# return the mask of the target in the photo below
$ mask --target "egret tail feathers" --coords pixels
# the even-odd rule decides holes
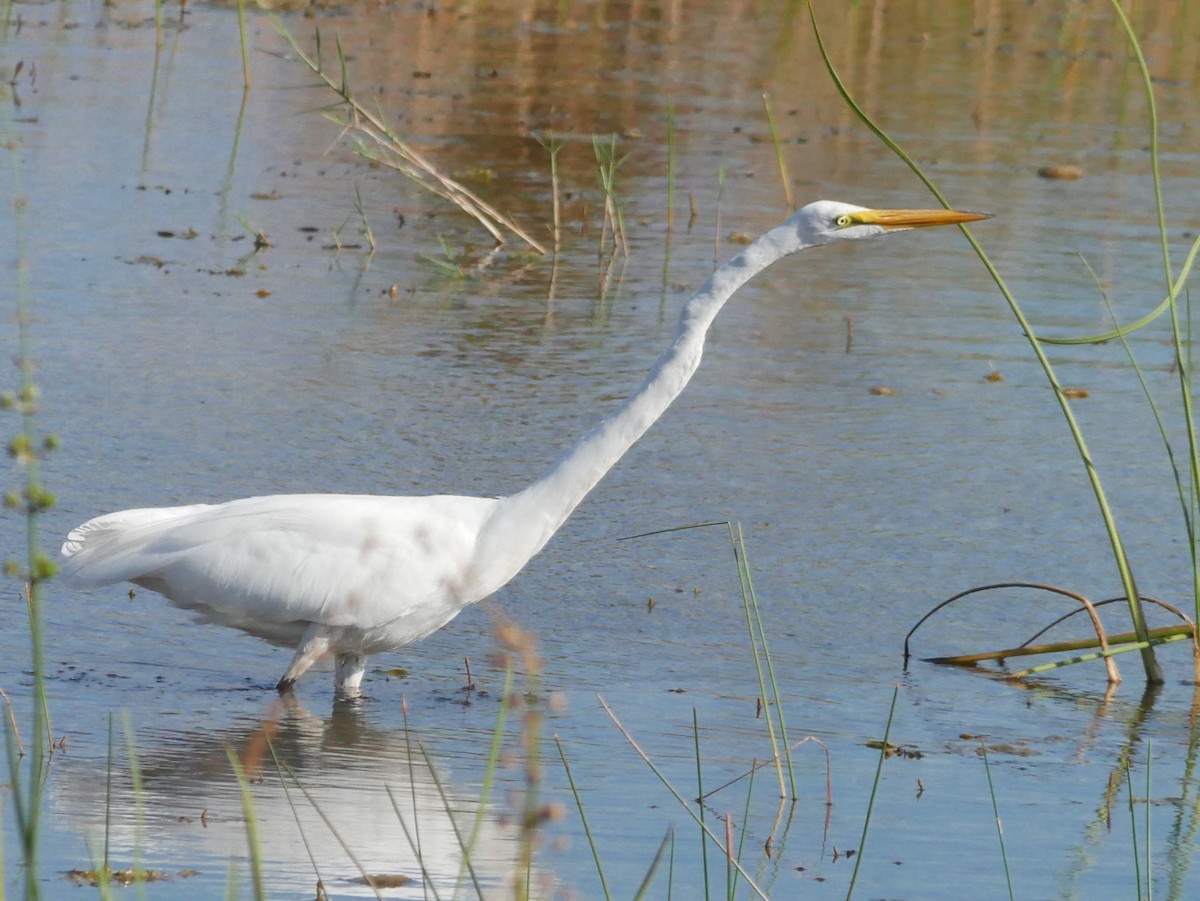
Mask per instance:
[[[129,571],[145,545],[147,538],[164,529],[187,520],[206,510],[211,509],[210,505],[199,504],[179,507],[134,509],[97,517],[71,530],[61,548],[64,560],[60,568],[61,575],[69,584],[79,587],[104,585],[128,580],[139,573]]]

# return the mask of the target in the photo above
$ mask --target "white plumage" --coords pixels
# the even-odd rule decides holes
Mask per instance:
[[[127,510],[95,518],[71,531],[62,548],[62,573],[70,585],[95,587],[129,580],[206,619],[297,650],[278,687],[287,688],[321,657],[335,655],[337,692],[357,694],[368,655],[404,646],[436,631],[469,605],[488,596],[512,578],[539,551],[588,492],[683,390],[700,362],[706,332],[719,309],[745,282],[776,260],[808,247],[917,227],[974,221],[986,215],[953,211],[878,211],[825,200],[806,206],[723,265],[684,305],[674,339],[637,391],[616,412],[585,436],[541,479],[518,494],[498,499],[451,496],[405,497],[309,494],[256,497],[221,504]]]

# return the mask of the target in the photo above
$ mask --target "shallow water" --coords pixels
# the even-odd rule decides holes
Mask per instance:
[[[446,809],[472,820],[503,683],[493,625],[505,615],[537,638],[549,732],[561,738],[614,894],[633,895],[667,829],[675,830],[673,898],[700,896],[698,831],[600,708],[598,692],[687,798],[695,794],[695,717],[710,788],[770,754],[729,540],[719,528],[616,541],[652,530],[724,518],[742,523],[792,739],[818,737],[832,759],[833,806],[826,810],[824,754],[811,742],[796,753],[799,801],[777,821],[769,771],[759,772],[748,819],[744,780],[710,799],[708,820],[732,813],[751,874],[777,898],[846,896],[875,766],[894,686],[901,685],[890,740],[923,754],[886,762],[856,885],[861,897],[999,897],[1005,882],[978,736],[985,736],[1017,895],[1097,898],[1134,880],[1127,797],[1109,778],[1132,758],[1142,818],[1146,754],[1151,755],[1151,857],[1157,897],[1195,896],[1195,698],[1185,649],[1162,650],[1169,684],[1146,699],[1131,655],[1120,661],[1127,681],[1110,697],[1095,665],[1020,687],[900,659],[904,633],[935,602],[968,586],[1007,579],[1047,581],[1103,598],[1118,588],[1094,502],[1040,369],[962,237],[948,230],[804,255],[764,274],[721,313],[694,384],[589,497],[547,549],[501,593],[421,644],[378,659],[361,709],[330,711],[328,675],[303,680],[295,708],[281,709],[271,690],[289,654],[235,633],[196,625],[148,593],[46,591],[48,690],[55,734],[69,739],[49,771],[40,885],[48,898],[76,892],[64,873],[93,865],[103,845],[109,716],[115,716],[117,783],[108,807],[111,857],[177,875],[146,890],[154,898],[222,895],[230,866],[249,895],[240,799],[222,749],[254,749],[262,720],[277,724],[281,755],[367,871],[414,877],[388,897],[425,896],[384,786],[426,832],[427,879],[447,898],[460,875]],[[63,440],[42,474],[59,501],[42,522],[47,546],[80,521],[107,510],[292,491],[500,494],[524,485],[633,388],[672,332],[677,307],[714,264],[787,212],[761,97],[770,94],[797,203],[824,196],[875,206],[926,206],[926,192],[845,110],[820,66],[806,15],[786,4],[391,6],[282,14],[304,45],[340,34],[356,90],[377,102],[404,136],[547,241],[551,195],[548,154],[531,133],[560,133],[564,239],[557,268],[510,245],[489,260],[487,235],[450,207],[348,152],[318,110],[328,102],[261,12],[250,12],[253,82],[244,107],[235,11],[200,5],[166,28],[157,67],[151,6],[14,5],[5,58],[27,61],[8,106],[6,196],[28,199],[21,216],[0,217],[0,244],[28,262],[43,425]],[[1122,316],[1145,310],[1162,295],[1143,96],[1107,7],[911,2],[820,8],[827,41],[851,88],[936,179],[955,205],[998,214],[974,229],[1040,328],[1062,334],[1104,330],[1109,315],[1077,253],[1084,254]],[[1187,606],[1187,546],[1154,422],[1119,346],[1052,352],[1062,380],[1091,394],[1075,405],[1117,509],[1144,592]],[[1175,262],[1195,229],[1197,52],[1187,5],[1161,2],[1135,19],[1155,78]],[[253,787],[270,896],[312,898],[317,871],[333,897],[369,893],[310,803],[268,764]],[[954,607],[917,635],[917,655],[1017,644],[1048,620],[1046,601],[1000,596]],[[602,895],[556,749],[545,742],[543,797],[566,808],[545,830],[534,873],[545,896]],[[505,759],[473,862],[488,895],[511,876],[522,769]],[[591,136],[617,133],[629,258],[598,261],[600,205]],[[30,694],[24,613],[11,589],[10,626],[0,633],[0,683],[27,724]],[[1167,330],[1156,326],[1131,341],[1166,409],[1176,405]],[[668,97],[675,121],[675,227],[666,226]],[[122,732],[127,712],[145,785],[132,790]],[[1039,180],[1039,165],[1081,165],[1080,181]],[[466,279],[444,273],[440,239],[473,270]],[[21,524],[5,513],[4,557],[20,554]],[[377,248],[369,254],[354,204],[358,188]],[[11,803],[5,804],[4,849],[16,860]],[[466,657],[483,695],[462,691]],[[247,226],[271,239],[258,254]]]

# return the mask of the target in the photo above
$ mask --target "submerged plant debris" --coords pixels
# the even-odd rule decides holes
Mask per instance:
[[[102,868],[72,869],[67,872],[67,878],[79,885],[88,885],[97,887],[103,883],[107,884],[130,885],[137,883],[146,883],[170,881],[175,878],[184,879],[199,875],[201,871],[194,869],[183,869],[174,874],[161,870],[132,868],[115,870]]]

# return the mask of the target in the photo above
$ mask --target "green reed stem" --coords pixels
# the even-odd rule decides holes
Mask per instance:
[[[599,852],[588,822],[581,797],[571,771],[564,748],[559,736],[555,732],[553,739],[559,753],[580,818],[588,845],[592,855],[605,899],[611,899]]]
[[[707,838],[719,847],[724,847],[724,838],[713,833],[702,819],[683,796],[670,782],[619,719],[603,697],[597,693],[597,698],[606,713],[634,750],[685,811],[701,828]],[[768,901],[768,896],[738,861],[734,859],[733,864],[746,882],[748,888],[759,898]]]
[[[795,209],[790,177],[774,115],[771,106],[768,93],[762,95],[777,163],[779,169],[785,200],[786,210],[789,214]]]
[[[1002,822],[998,806],[992,774],[985,741],[981,737],[980,747],[996,824],[999,845],[1010,901],[1015,901],[1015,896],[1013,888],[1011,874],[1005,845]]]
[[[672,860],[674,847],[674,833],[672,828],[668,828],[643,879],[633,897],[633,901],[641,901],[646,897],[655,875],[669,847]]]
[[[738,566],[744,607],[759,684],[771,746],[779,782],[780,797],[789,797],[788,788],[784,781],[783,768],[786,762],[791,799],[798,796],[780,694],[754,589],[742,531],[740,523],[726,523]],[[775,725],[777,721],[781,741],[776,738]],[[767,682],[772,690],[767,694]]]
[[[1131,827],[1131,838],[1136,892],[1136,896],[1140,901],[1145,897],[1142,890],[1141,861],[1139,847],[1137,821],[1135,809],[1132,772],[1128,762],[1126,762],[1125,769],[1129,810]]]
[[[1147,640],[1147,626],[1131,565],[1112,510],[1086,442],[1056,373],[1025,314],[990,259],[968,229],[960,225],[961,230],[1008,304],[1010,310],[1028,341],[1033,354],[1041,367],[1059,405],[1084,467],[1106,529],[1114,559],[1128,604],[1133,627],[1143,645],[1141,656],[1147,682],[1151,684],[1162,684],[1164,678],[1151,646]],[[860,120],[898,157],[904,162],[946,208],[951,207],[942,193],[909,155],[869,117],[853,98],[834,66],[823,41],[809,0],[814,32],[824,64],[839,94]]]
[[[1150,161],[1163,266],[1170,304],[1173,336],[1178,360],[1182,407],[1188,439],[1191,483],[1194,501],[1200,490],[1200,452],[1195,425],[1188,359],[1184,352],[1184,342],[1178,318],[1177,301],[1178,288],[1173,279],[1159,165],[1159,130],[1156,104],[1151,76],[1135,32],[1121,4],[1115,0],[1110,3],[1121,24],[1136,60],[1142,79],[1147,108],[1150,137]],[[1200,618],[1200,556],[1198,552],[1196,535],[1193,530],[1189,543],[1193,576],[1193,593],[1196,616]]]
[[[846,896],[847,901],[851,900],[859,871],[864,855],[874,802],[881,779],[883,765],[888,755],[890,730],[893,722],[899,691],[899,684],[895,686],[883,737],[876,772],[872,785],[859,843],[858,852],[855,857],[855,862]]]
[[[698,805],[702,859],[702,869],[706,901],[711,898],[707,849],[705,834],[708,830],[705,823],[705,805],[702,801],[705,797],[697,710],[693,706],[693,733],[696,765],[697,797],[701,801]]]

